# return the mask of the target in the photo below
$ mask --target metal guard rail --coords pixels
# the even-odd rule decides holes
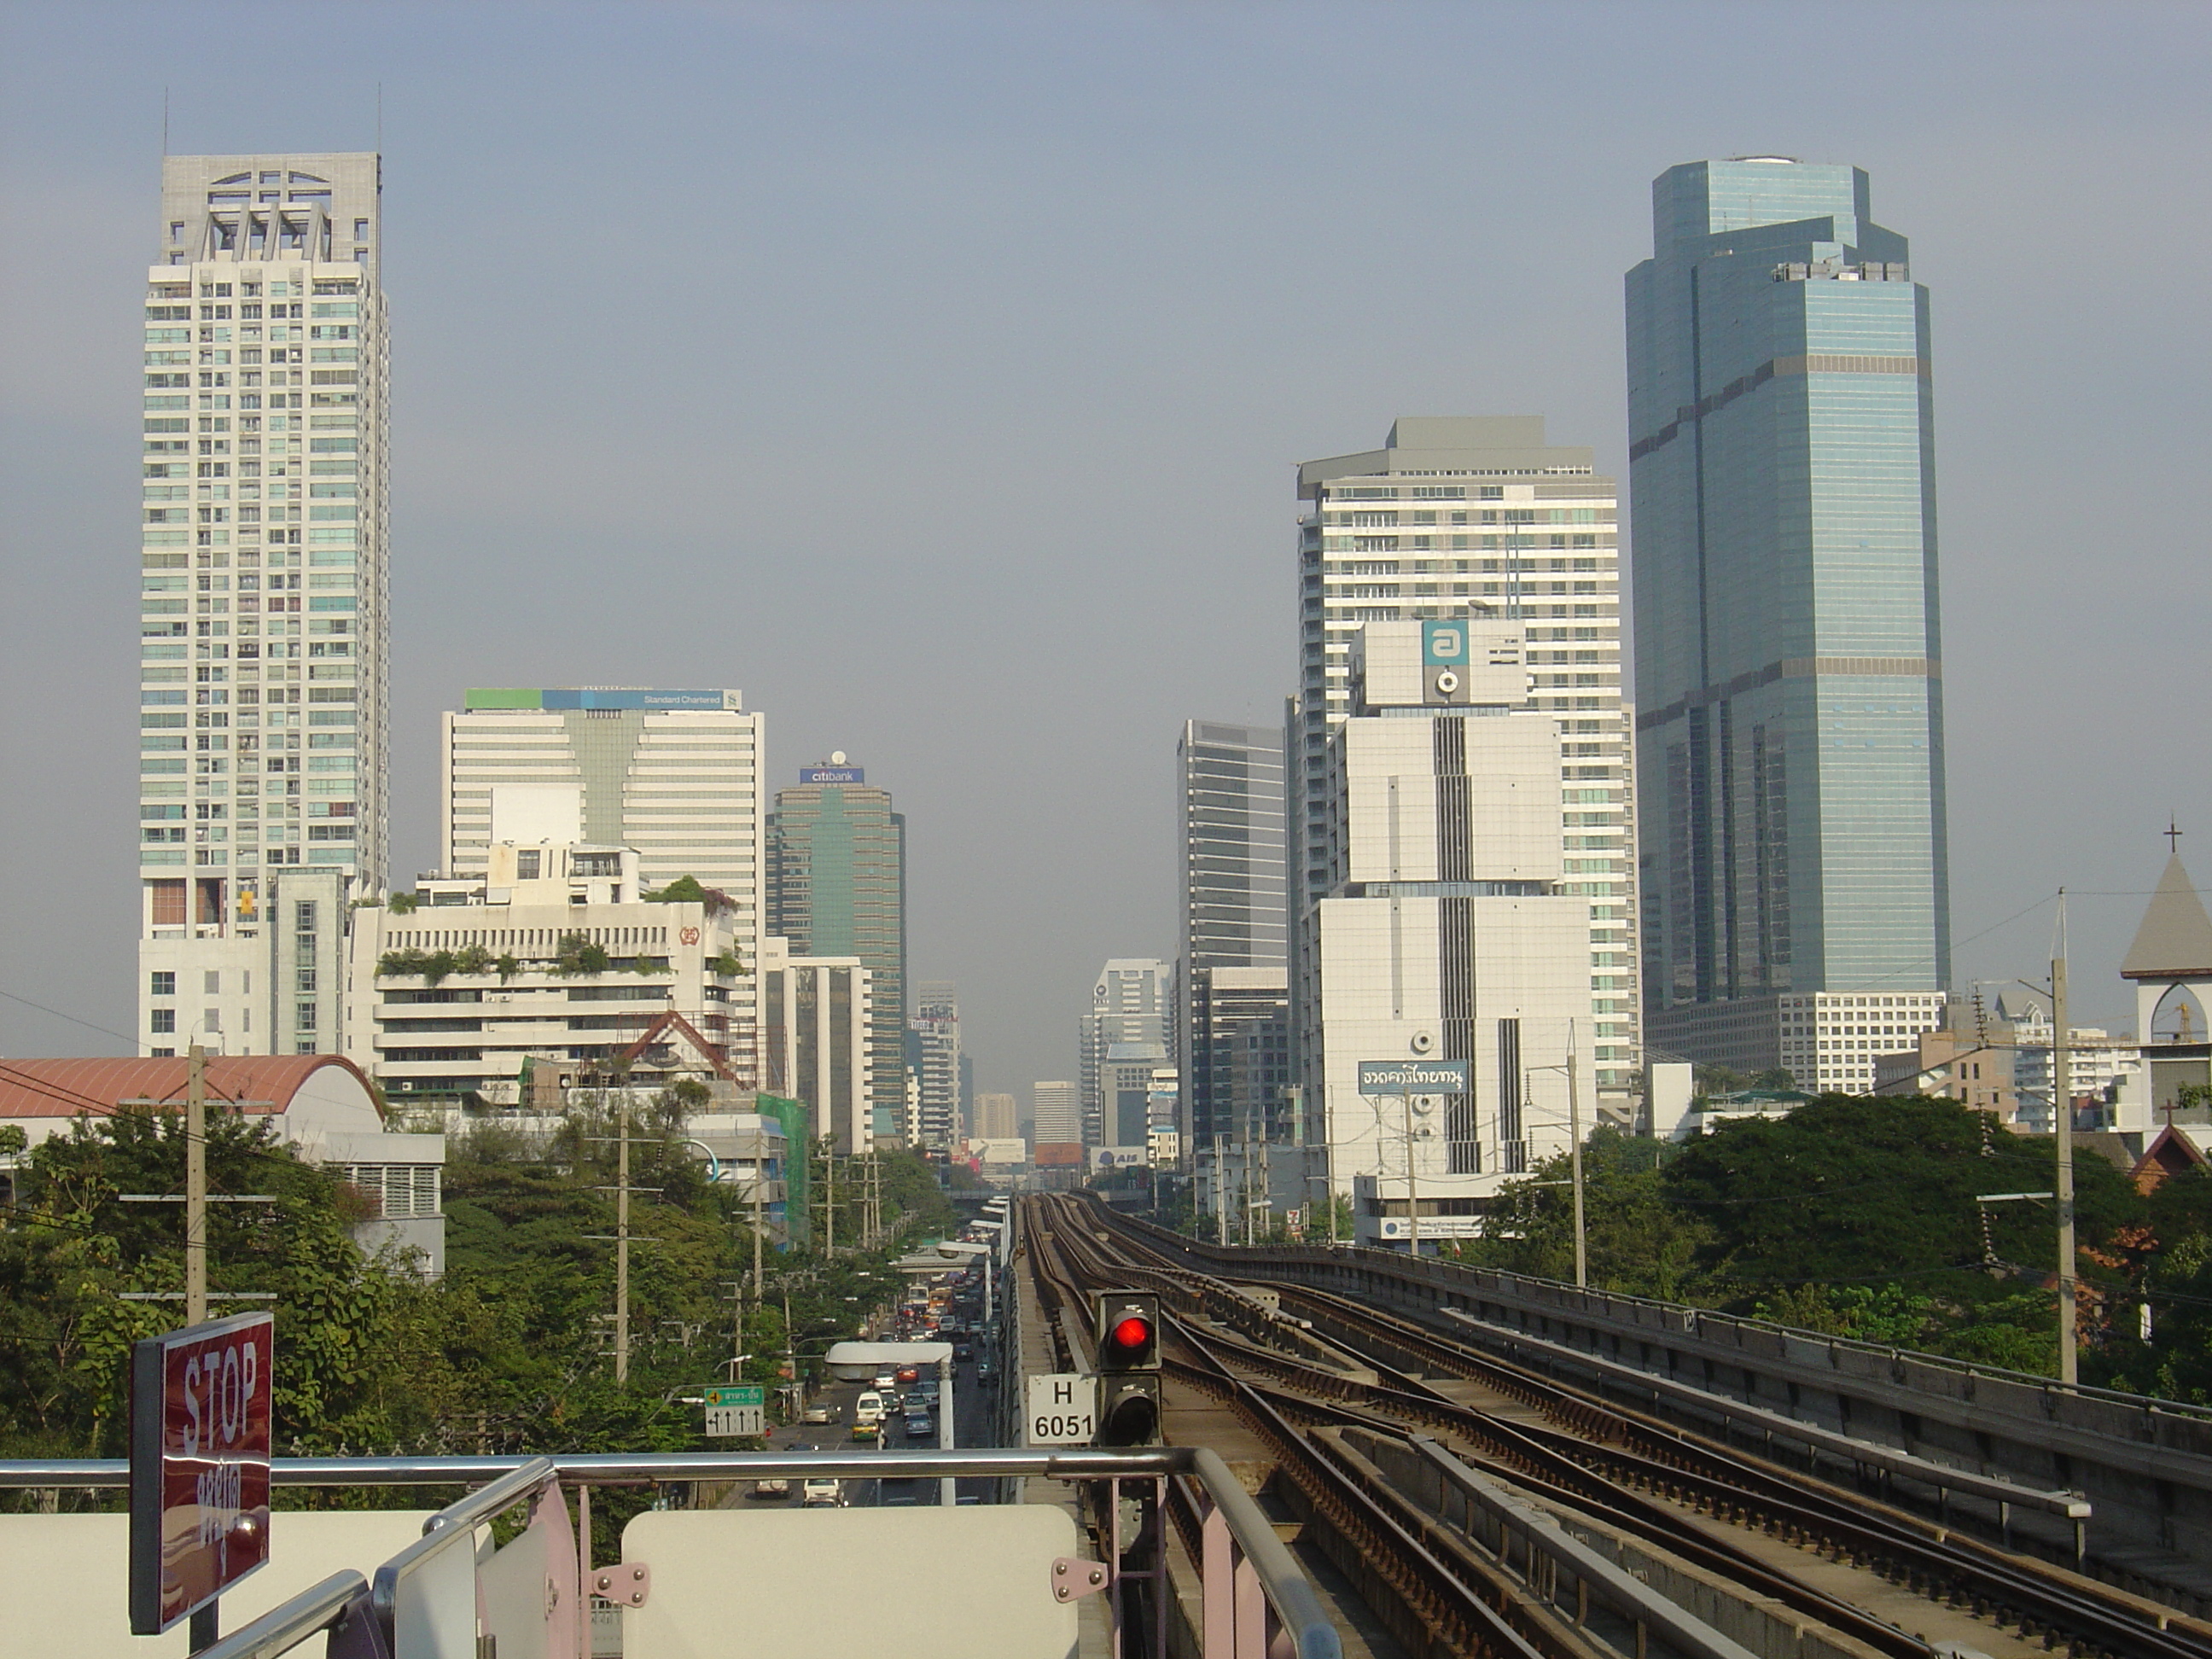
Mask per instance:
[[[1069,1480],[1187,1477],[1201,1486],[1273,1611],[1295,1659],[1340,1659],[1341,1645],[1321,1599],[1257,1504],[1214,1451],[1201,1446],[1126,1449],[981,1449],[878,1453],[781,1453],[557,1454],[538,1457],[495,1456],[273,1459],[271,1485],[291,1486],[484,1485],[426,1521],[424,1536],[378,1568],[372,1581],[352,1571],[336,1574],[221,1639],[196,1659],[271,1659],[320,1632],[331,1631],[331,1652],[376,1659],[391,1655],[392,1611],[399,1585],[429,1559],[471,1535],[473,1528],[561,1479],[583,1485],[830,1476],[860,1478],[1048,1478]],[[0,1460],[0,1488],[116,1489],[128,1486],[127,1460]]]

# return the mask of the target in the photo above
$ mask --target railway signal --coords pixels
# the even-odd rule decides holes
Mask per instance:
[[[1093,1444],[1108,1447],[1146,1446],[1160,1443],[1160,1393],[1159,1299],[1152,1293],[1115,1291],[1098,1293],[1096,1298],[1096,1350],[1100,1374],[1097,1428]]]
[[[1107,1291],[1097,1295],[1097,1354],[1101,1372],[1157,1371],[1160,1367],[1158,1297],[1154,1294],[1129,1291]]]

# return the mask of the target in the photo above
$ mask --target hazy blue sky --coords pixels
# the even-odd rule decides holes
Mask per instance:
[[[72,3],[1,9],[0,519],[9,579],[0,618],[0,836],[6,928],[0,988],[119,1034],[133,1019],[135,606],[140,283],[155,245],[164,86],[178,152],[369,149],[380,82],[392,344],[395,875],[435,860],[434,719],[470,684],[734,685],[768,715],[772,778],[840,746],[896,792],[912,826],[912,968],[958,981],[980,1087],[1073,1074],[1074,1021],[1101,959],[1172,951],[1174,738],[1187,715],[1271,724],[1294,677],[1293,464],[1376,444],[1397,413],[1535,412],[1625,473],[1620,274],[1649,249],[1649,180],[1674,161],[1753,151],[1859,163],[1933,294],[1958,977],[2038,972],[2057,886],[2073,888],[2076,1004],[2119,1020],[2116,966],[2179,813],[2202,876],[2212,875],[2205,529],[2209,9],[2179,5],[288,5]],[[124,1040],[0,1002],[0,1050],[113,1052]]]

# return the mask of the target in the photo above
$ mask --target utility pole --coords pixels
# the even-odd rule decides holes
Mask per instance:
[[[834,1138],[825,1137],[824,1145],[825,1179],[825,1257],[835,1260],[835,1222],[836,1208],[835,1182],[836,1160]]]
[[[198,1326],[207,1320],[207,1212],[205,1053],[197,1041],[189,1048],[185,1124],[186,1196],[185,1250],[186,1326]]]
[[[756,1304],[761,1301],[763,1291],[763,1248],[765,1165],[765,1124],[763,1116],[757,1114],[754,1142],[752,1210],[753,1258],[751,1284],[751,1293]]]
[[[1410,1254],[1417,1260],[1420,1254],[1420,1236],[1415,1161],[1415,1148],[1411,1092],[1401,1088],[1401,1094],[1405,1119],[1407,1154],[1408,1162],[1408,1209]]]
[[[629,1302],[629,1144],[626,1092],[618,1126],[616,1343],[616,1380],[618,1385],[627,1383],[630,1344]]]
[[[2051,965],[2053,1035],[2052,1091],[2056,1127],[2057,1177],[2055,1186],[2058,1231],[2058,1309],[2059,1379],[2063,1385],[2078,1382],[2078,1298],[2068,1013],[2064,890],[2059,890],[2059,946]]]
[[[1580,1127],[1575,1021],[1570,1019],[1565,1069],[1570,1111],[1571,1158],[1575,1251],[1575,1274],[1577,1289],[1588,1288],[1588,1272],[1583,1175]]]
[[[1216,1203],[1218,1242],[1225,1248],[1230,1243],[1227,1208],[1227,1176],[1225,1164],[1226,1136],[1218,1133],[1214,1137],[1214,1194]]]

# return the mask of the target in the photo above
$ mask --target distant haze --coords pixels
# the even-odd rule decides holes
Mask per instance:
[[[1626,475],[1620,275],[1649,251],[1649,180],[1674,161],[1759,151],[1857,163],[1933,295],[1954,921],[1960,980],[2041,973],[2057,887],[2075,889],[2073,983],[2080,1017],[2126,1023],[2115,970],[2178,814],[2200,883],[2212,878],[2203,483],[2211,225],[2203,181],[2212,14],[2201,7],[1667,4],[1608,6],[6,6],[0,168],[10,233],[0,252],[0,510],[8,566],[0,765],[6,928],[0,986],[99,1030],[0,1003],[7,1054],[115,1052],[135,1016],[134,640],[141,281],[156,237],[163,87],[178,151],[370,149],[381,83],[393,374],[395,877],[435,861],[435,717],[470,685],[734,685],[768,715],[771,788],[837,748],[894,793],[910,824],[912,975],[957,981],[978,1087],[1028,1097],[1031,1079],[1073,1077],[1076,1021],[1102,961],[1173,950],[1174,744],[1186,716],[1273,725],[1294,678],[1293,465],[1378,444],[1397,414],[1545,413],[1553,442],[1595,444],[1601,470]]]

